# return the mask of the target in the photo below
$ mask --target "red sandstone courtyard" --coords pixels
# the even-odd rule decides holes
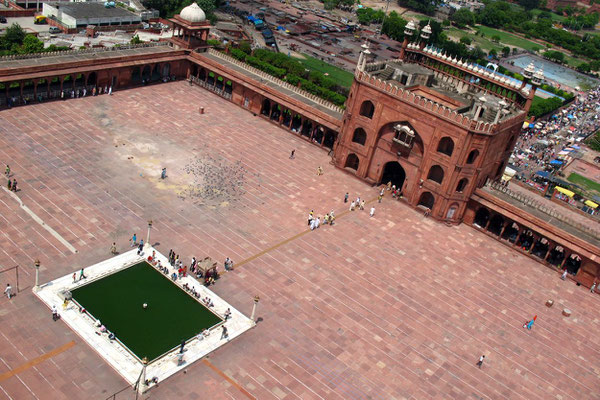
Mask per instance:
[[[599,297],[569,281],[561,281],[558,274],[465,225],[449,227],[387,197],[381,204],[370,203],[365,211],[348,212],[342,201],[345,191],[353,198],[375,199],[378,191],[332,166],[325,151],[198,87],[191,87],[183,81],[118,92],[112,96],[97,96],[4,110],[0,115],[0,163],[9,163],[22,190],[16,194],[26,209],[5,190],[0,190],[0,251],[3,268],[20,265],[20,293],[12,300],[0,299],[0,399],[105,399],[126,386],[126,382],[102,358],[61,321],[53,322],[49,311],[30,291],[34,283],[34,259],[40,258],[42,283],[110,257],[109,246],[115,240],[120,251],[129,250],[128,238],[134,233],[146,238],[146,220],[153,219],[152,241],[165,254],[172,248],[188,263],[191,258],[210,256],[221,262],[229,255],[236,263],[236,271],[224,274],[212,289],[235,307],[250,316],[253,296],[260,295],[256,327],[181,373],[161,383],[141,398],[178,399],[600,399]],[[306,218],[312,208],[318,216],[335,209],[337,225],[307,232]],[[11,272],[0,275],[0,286],[9,282],[15,287],[15,277]],[[533,315],[539,315],[531,332],[521,328]],[[32,212],[57,233],[53,235],[32,217]],[[480,370],[475,365],[481,353],[487,356]],[[570,319],[560,315],[563,307],[573,311]],[[160,169],[166,167],[168,178],[160,181]],[[122,392],[117,399],[131,398],[131,391]],[[373,218],[367,214],[371,204],[377,208]],[[325,168],[324,176],[316,176],[317,166]],[[289,160],[289,152],[296,148],[296,159]],[[554,307],[548,308],[544,304],[552,298]]]

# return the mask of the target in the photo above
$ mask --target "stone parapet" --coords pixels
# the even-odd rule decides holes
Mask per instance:
[[[223,59],[233,64],[257,75],[295,93],[333,111],[343,114],[344,109],[315,95],[308,92],[286,82],[278,78],[272,76],[233,57],[210,48],[207,52],[212,55]]]
[[[490,135],[499,132],[509,126],[517,123],[525,117],[525,111],[521,112],[499,123],[495,124],[482,121],[475,121],[445,106],[439,104],[425,97],[415,94],[408,90],[403,89],[391,83],[382,80],[364,71],[358,71],[355,75],[355,79],[376,89],[385,92],[389,95],[434,114],[438,117],[476,133]],[[374,64],[369,64],[366,69],[372,71],[376,69],[380,65]]]
[[[169,43],[165,41],[163,42],[156,42],[135,44],[131,44],[109,47],[69,50],[48,52],[28,54],[1,56],[0,61],[18,60],[39,58],[46,57],[51,57],[65,55],[73,55],[84,54],[99,53],[113,51],[125,50],[139,48],[143,48],[161,46],[165,46]]]

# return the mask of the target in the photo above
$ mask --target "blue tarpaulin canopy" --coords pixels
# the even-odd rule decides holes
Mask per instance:
[[[529,128],[534,128],[535,125],[532,123],[530,123],[529,126]]]
[[[551,165],[555,165],[559,166],[563,164],[563,161],[555,159],[550,162]]]
[[[538,171],[534,174],[537,175],[543,178],[549,178],[550,174],[548,171]]]

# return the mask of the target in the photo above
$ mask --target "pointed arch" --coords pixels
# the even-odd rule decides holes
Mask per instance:
[[[360,108],[360,112],[359,112],[361,116],[364,116],[370,119],[372,119],[372,118],[374,114],[375,108],[374,104],[371,101],[367,100],[362,103]]]
[[[427,178],[429,180],[442,184],[442,183],[444,176],[444,171],[442,167],[438,165],[433,165],[430,169]]]
[[[449,156],[451,156],[453,152],[454,146],[454,142],[451,137],[446,136],[441,139],[438,144],[437,151],[437,152],[445,154]]]
[[[360,127],[359,127],[357,128],[356,128],[353,134],[352,142],[357,143],[361,145],[364,145],[366,141],[367,135],[364,129]]]
[[[347,157],[344,166],[344,168],[350,168],[356,170],[358,169],[360,161],[357,155],[353,153],[350,153]]]

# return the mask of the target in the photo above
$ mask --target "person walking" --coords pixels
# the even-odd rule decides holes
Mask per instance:
[[[355,210],[355,203],[353,200],[350,205],[350,209],[348,210],[353,211]]]
[[[535,315],[532,320],[531,320],[523,326],[525,328],[526,326],[528,330],[531,330],[537,318],[537,315]]]
[[[362,200],[360,203],[360,210],[364,210],[365,206],[365,200]]]
[[[372,207],[370,210],[370,217],[373,217],[375,212],[375,207]]]
[[[76,272],[74,272],[72,276],[73,282],[74,283],[76,283]]]
[[[8,182],[7,186],[9,191],[13,190],[12,189],[12,182],[10,178],[8,181]]]
[[[566,280],[567,276],[568,273],[567,268],[565,268],[561,277],[562,280]]]
[[[113,242],[112,246],[111,244],[110,250],[111,254],[116,255],[117,253],[116,242]]]
[[[17,181],[18,180],[14,179],[12,185],[12,190],[13,192],[17,192]]]
[[[53,321],[55,321],[59,319],[59,316],[57,307],[54,304],[52,307],[52,315]]]
[[[79,280],[84,279],[86,279],[86,276],[84,274],[84,268],[82,268],[80,272],[80,275]]]
[[[143,251],[144,243],[143,239],[141,239],[139,245],[138,244],[138,249],[137,254],[140,255]]]
[[[378,197],[378,203],[381,203],[382,201],[383,196],[380,194]]]
[[[476,364],[480,369],[485,359],[485,355],[481,355],[478,362]]]
[[[592,286],[591,285],[590,291],[591,293],[595,293],[595,290],[597,286],[597,282],[595,280]]]
[[[228,331],[226,326],[224,324],[222,327],[222,334],[221,339],[228,338]]]
[[[224,263],[224,268],[226,271],[230,271],[233,270],[233,261],[228,257],[227,257]]]
[[[5,294],[8,298],[10,300],[13,295],[12,292],[12,288],[10,284],[11,283],[7,283],[7,285],[4,292],[4,296]]]
[[[290,159],[294,159],[295,157],[295,150],[294,148],[291,152],[289,159],[290,157]]]
[[[6,177],[9,177],[10,175],[10,170],[11,172],[9,165],[7,164],[5,169],[5,173]]]
[[[317,175],[319,176],[323,175],[323,169],[320,165],[317,169]]]
[[[137,237],[135,232],[130,240],[131,242],[131,247],[135,247],[137,244]]]
[[[163,179],[165,179],[167,175],[166,174],[166,168],[162,168],[161,175],[161,179],[165,180]]]
[[[349,198],[349,194],[347,191],[344,197],[344,203],[347,203]]]

